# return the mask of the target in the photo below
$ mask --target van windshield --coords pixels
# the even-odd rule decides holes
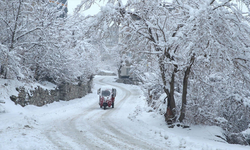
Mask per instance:
[[[107,91],[102,91],[102,96],[110,96],[110,91],[106,90]]]

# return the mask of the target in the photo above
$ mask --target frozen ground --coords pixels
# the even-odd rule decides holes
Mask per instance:
[[[23,108],[19,106],[14,105],[11,101],[6,99],[6,94],[15,93],[9,84],[7,88],[1,84],[0,94],[0,98],[7,103],[1,105],[5,107],[6,113],[0,113],[0,150],[78,150],[91,149],[89,150],[102,149],[117,150],[126,149],[179,150],[245,150],[249,150],[250,146],[245,146],[228,144],[214,135],[222,135],[219,127],[210,127],[196,126],[189,129],[175,128],[171,129],[167,127],[162,116],[157,115],[153,112],[147,112],[144,99],[141,91],[138,86],[120,84],[114,82],[114,77],[108,77],[96,76],[94,79],[94,88],[92,93],[82,98],[69,101],[61,101],[41,107],[29,106]],[[117,95],[114,109],[110,108],[106,110],[101,109],[98,104],[98,97],[96,94],[97,89],[108,85],[117,88]]]

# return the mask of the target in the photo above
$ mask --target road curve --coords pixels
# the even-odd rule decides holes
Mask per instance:
[[[123,87],[123,84],[119,84],[114,82],[109,83],[111,77],[99,77],[96,79],[94,85],[99,87],[108,85],[113,87],[117,89],[118,95],[115,102],[115,108],[111,108],[106,110],[99,108],[98,102],[97,98],[88,103],[88,106],[84,107],[79,113],[71,115],[66,115],[62,118],[57,118],[51,121],[45,130],[44,133],[47,138],[56,149],[65,150],[78,150],[87,149],[94,150],[105,149],[109,150],[126,149],[141,149],[145,150],[156,149],[165,149],[152,142],[149,138],[144,136],[139,133],[136,133],[137,129],[130,129],[135,126],[129,126],[134,123],[127,118],[126,110],[134,109],[133,102],[133,98],[140,96],[136,90],[127,89]],[[128,108],[129,105],[132,108]]]

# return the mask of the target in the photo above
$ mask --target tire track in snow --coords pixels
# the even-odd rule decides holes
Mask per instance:
[[[114,123],[110,123],[112,122],[107,116],[111,115],[112,113],[116,113],[113,111],[108,111],[102,115],[101,118],[101,122],[103,126],[106,126],[106,130],[107,129],[111,132],[112,132],[116,135],[118,135],[124,139],[126,143],[132,145],[138,149],[159,149],[159,147],[155,147],[155,145],[150,144],[146,141],[142,140],[144,139],[139,139],[139,137],[134,137],[134,136],[130,134],[126,134],[127,132],[123,130],[118,130]],[[108,84],[115,87],[120,89],[124,92],[126,92],[126,93],[125,97],[120,100],[116,105],[121,107],[126,101],[128,98],[132,96],[132,93],[126,89],[120,86],[108,83],[104,83],[103,79],[98,81],[104,84],[104,85]]]
[[[108,125],[103,124],[103,120],[105,120],[107,119],[109,114],[107,114],[107,112],[111,113],[113,109],[111,109],[108,111],[104,111],[101,109],[102,110],[94,114],[92,112],[91,115],[89,115],[87,114],[88,117],[81,120],[88,120],[87,126],[88,124],[92,124],[87,128],[89,128],[88,133],[93,135],[95,139],[98,139],[102,141],[101,143],[106,141],[106,145],[111,145],[115,146],[114,149],[117,149],[117,147],[124,149],[134,149],[134,147],[137,147],[135,141],[133,144],[131,144],[130,139],[134,139],[131,137],[129,137],[125,139],[123,135],[122,137],[121,134],[116,134],[119,132],[114,132],[109,128],[105,127]],[[120,87],[122,90],[123,91],[127,92],[126,93],[123,98],[116,103],[116,106],[119,106],[123,104],[127,98],[129,98],[131,94],[131,92]],[[78,117],[75,120],[70,122],[72,124],[71,127],[74,125],[76,125],[76,121],[82,119]],[[99,84],[106,85],[108,85],[102,82],[103,79],[101,79]],[[139,147],[143,147],[144,144],[147,144],[145,143],[144,143]],[[76,129],[76,127],[72,128],[70,129]],[[92,110],[88,110],[87,112],[91,111]],[[112,149],[111,147],[107,149]],[[98,114],[102,114],[103,115],[98,115]],[[92,122],[92,123],[89,122],[93,121]],[[76,130],[79,131],[79,130],[80,129]],[[82,125],[84,124],[83,122]],[[86,123],[85,126],[86,128]],[[130,146],[133,145],[132,147]],[[98,149],[100,148],[99,146]]]
[[[93,128],[92,129],[91,131],[88,131],[95,136],[94,137],[99,139],[103,142],[104,142],[105,145],[109,145],[110,147],[106,149],[118,149],[116,148],[123,149],[130,149],[134,148],[129,145],[125,143],[125,141],[118,136],[115,135],[104,127],[105,128],[100,128],[100,124],[102,126],[98,120],[98,122],[94,121],[91,123],[90,123],[89,127]],[[106,148],[105,146],[104,150]]]
[[[82,149],[84,146],[84,149],[115,149],[115,148],[111,146],[115,144],[116,147],[121,147],[127,149],[131,149],[129,146],[122,144],[124,142],[119,142],[115,136],[110,134],[107,134],[107,132],[102,132],[105,130],[97,130],[101,127],[98,121],[99,119],[98,117],[100,113],[104,113],[105,112],[101,109],[93,113],[93,107],[96,107],[97,104],[93,103],[89,108],[85,110],[81,113],[77,115],[72,118],[69,118],[65,120],[57,120],[52,123],[57,126],[57,131],[56,131],[52,129],[48,130],[45,134],[50,141],[56,146],[59,148],[57,149],[63,149],[67,150],[72,149]],[[79,120],[87,121],[87,123],[82,123],[80,124],[84,127],[88,129],[87,130],[76,128],[78,127],[76,127],[78,119]],[[61,135],[55,134],[55,133],[60,131]],[[70,146],[67,141],[72,141]],[[93,123],[92,119],[96,118],[94,123]],[[64,144],[60,144],[63,143],[59,141],[65,141]],[[100,135],[107,135],[105,136],[101,136],[100,138]],[[73,146],[72,143],[76,143]],[[93,125],[94,127],[95,130],[93,130]],[[66,138],[68,140],[66,141],[65,140]],[[100,126],[95,126],[98,125]],[[94,141],[92,140],[95,139]]]
[[[45,133],[45,134],[49,141],[60,150],[69,150],[73,148],[71,147],[66,143],[63,143],[63,144],[59,141],[58,140],[54,140],[55,137],[58,137],[56,135],[56,131],[48,131],[46,132]]]
[[[59,148],[57,149],[69,150],[76,149],[89,148],[89,149],[94,147],[97,145],[94,145],[89,142],[85,142],[87,138],[86,136],[79,131],[74,127],[74,120],[75,120],[83,115],[81,114],[79,114],[71,118],[60,120],[55,120],[51,123],[54,125],[54,128],[50,129],[45,132],[45,134],[50,141],[56,146]],[[83,112],[87,112],[89,110],[87,110]],[[69,142],[70,140],[70,144]]]
[[[87,127],[88,134],[89,134],[93,135],[95,139],[99,139],[99,143],[103,143],[103,141],[107,148],[107,145],[111,145],[112,146],[107,149],[117,149],[117,147],[124,149],[134,149],[129,145],[124,141],[124,140],[117,136],[113,134],[110,133],[113,133],[109,131],[105,128],[101,128],[101,127],[105,126],[100,124],[100,120],[102,120],[104,116],[102,115],[100,117],[100,114],[103,114],[106,112],[101,109],[98,110],[101,110],[95,113],[90,113],[88,114],[83,116],[82,118],[78,117],[73,121],[69,122],[72,124],[71,126],[75,125],[76,126],[76,121],[79,120],[88,120],[88,122],[87,123],[81,122],[77,123],[80,124],[83,126]],[[130,94],[126,94],[124,98],[122,99],[124,99]],[[90,112],[91,110],[89,109],[85,112]],[[79,128],[76,130],[82,130],[84,129]],[[77,127],[75,127],[71,129],[76,129]],[[118,103],[119,104],[121,101],[118,102]],[[98,149],[100,148],[101,149],[99,146]],[[110,111],[112,110],[111,108]],[[114,146],[113,148],[111,147]]]
[[[64,150],[73,149],[109,149],[109,150],[114,149],[159,149],[157,146],[150,144],[145,140],[137,136],[135,138],[134,134],[130,134],[124,129],[118,129],[117,126],[118,126],[117,122],[113,121],[108,117],[115,116],[126,102],[128,99],[134,95],[128,90],[120,86],[106,82],[105,79],[107,77],[102,77],[104,78],[99,79],[96,84],[101,85],[110,85],[121,90],[123,94],[121,98],[116,100],[115,105],[115,109],[110,109],[104,110],[98,107],[98,98],[96,102],[87,107],[81,112],[73,116],[69,116],[68,119],[57,119],[52,122],[57,128],[51,128],[44,133],[50,141],[59,149],[66,149]]]

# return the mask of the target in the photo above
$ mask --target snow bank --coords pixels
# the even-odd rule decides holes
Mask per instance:
[[[22,112],[26,109],[23,108],[19,105],[15,105],[15,104],[12,100],[11,102],[10,96],[15,95],[13,96],[18,96],[18,88],[23,87],[29,92],[31,90],[35,90],[35,88],[40,87],[46,90],[52,90],[56,88],[56,85],[49,82],[35,83],[29,82],[31,83],[27,83],[16,80],[4,79],[0,79],[0,101],[1,99],[2,103],[0,103],[0,114],[1,112],[16,113]]]
[[[81,149],[77,146],[83,143],[79,143],[68,137],[74,137],[77,139],[79,135],[92,135],[84,137],[94,141],[98,144],[98,139],[102,136],[88,123],[98,122],[94,125],[98,129],[102,129],[97,125],[110,122],[110,125],[106,126],[109,131],[114,133],[106,133],[115,137],[118,134],[124,136],[117,139],[121,139],[119,144],[121,145],[126,144],[128,139],[149,143],[154,143],[154,146],[166,149],[211,150],[248,150],[250,146],[246,146],[227,144],[223,139],[224,137],[221,128],[213,126],[194,126],[184,129],[179,127],[169,128],[166,124],[163,116],[155,112],[150,108],[147,107],[143,93],[140,88],[134,85],[128,85],[116,83],[114,81],[114,77],[105,77],[105,83],[109,83],[113,86],[117,86],[117,94],[116,104],[118,104],[121,99],[120,105],[116,105],[114,109],[103,110],[98,107],[98,97],[95,91],[82,98],[69,101],[61,101],[46,105],[42,107],[31,106],[23,107],[13,104],[7,94],[5,100],[5,106],[9,112],[0,114],[0,134],[1,140],[0,145],[0,149],[16,149],[20,150],[43,149],[60,149],[57,144],[64,146],[70,145],[79,149]],[[65,126],[59,122],[63,120],[66,124],[68,120],[73,126],[66,126],[69,131],[71,131],[70,127],[74,128],[75,127],[80,128],[82,132],[76,130],[77,135],[61,135],[66,138],[60,138],[61,134],[61,130],[57,130],[57,125]],[[9,91],[12,95],[15,91],[15,86],[2,88],[2,82],[1,84],[1,92],[7,89],[14,91]],[[95,82],[94,91],[105,84]],[[106,115],[110,115],[111,118],[106,122],[100,118]],[[95,81],[99,80],[101,82],[104,77],[94,77]],[[91,129],[94,131],[86,131],[84,130],[86,126],[90,126],[89,130]],[[113,149],[123,149],[115,146],[117,145],[113,145]],[[51,140],[51,136],[58,137]],[[77,118],[79,119],[72,122],[71,121]],[[248,130],[243,132],[249,133],[250,131]],[[92,136],[96,133],[98,137]],[[2,94],[0,98],[5,98]],[[132,145],[128,145],[128,149]],[[126,141],[125,144],[121,141]]]

